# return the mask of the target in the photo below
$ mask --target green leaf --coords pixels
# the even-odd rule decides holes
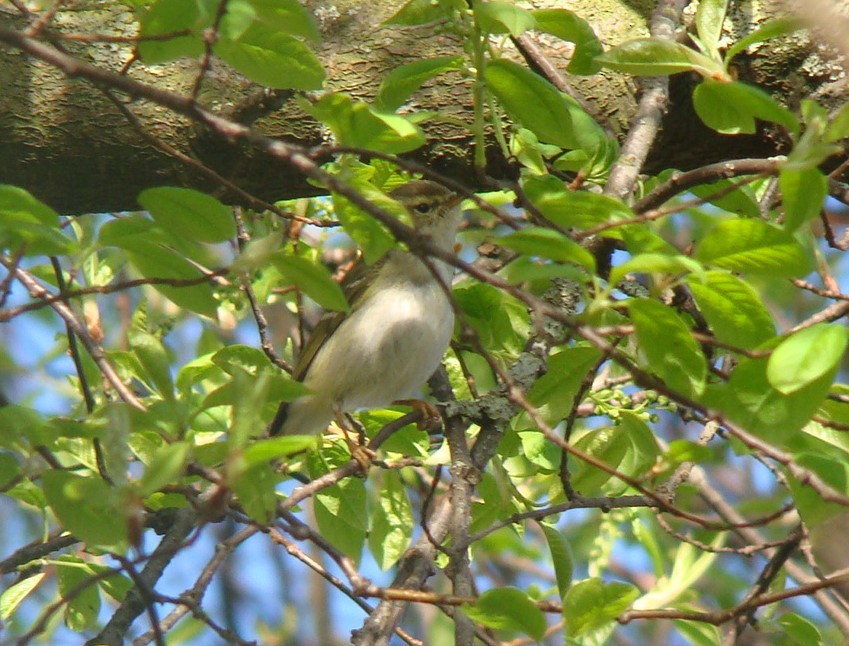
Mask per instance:
[[[202,404],[202,408],[210,408],[218,406],[230,406],[239,407],[243,406],[246,395],[255,392],[252,384],[255,377],[247,375],[243,372],[237,372],[231,380],[209,393],[204,399]],[[258,374],[267,381],[266,401],[290,401],[305,394],[307,390],[303,384],[294,380],[290,376],[265,370]]]
[[[538,408],[538,412],[547,423],[553,426],[566,417],[572,409],[579,388],[587,373],[600,360],[600,352],[594,348],[582,346],[567,348],[550,357],[546,373],[535,381],[528,395],[529,401]],[[516,426],[528,428],[532,426],[530,419],[524,414]]]
[[[601,627],[615,620],[639,595],[639,590],[632,585],[615,582],[607,584],[597,578],[591,578],[574,584],[567,593],[564,600],[563,615],[568,618],[566,625],[566,632],[569,637],[575,637]]]
[[[4,406],[0,406],[0,447],[25,454],[29,453],[30,447],[42,444],[47,445],[51,444],[55,439],[42,416],[34,408],[8,403]]]
[[[388,25],[411,26],[425,25],[439,20],[451,18],[452,10],[460,10],[466,7],[462,0],[440,0],[436,2],[429,0],[409,0],[405,5],[384,23]]]
[[[755,31],[733,44],[727,51],[725,55],[725,66],[738,54],[754,44],[762,42],[783,35],[791,33],[804,28],[804,23],[798,17],[782,17],[767,22],[763,24]]]
[[[653,431],[646,422],[633,412],[622,411],[619,424],[619,430],[629,447],[618,467],[620,472],[630,476],[640,478],[657,463],[657,459],[662,455]],[[624,490],[629,486],[621,482],[613,486],[617,493]],[[610,487],[607,493],[611,493]]]
[[[716,76],[725,77],[725,71],[719,63],[714,61],[682,44],[667,40],[649,39],[635,39],[614,47],[604,54],[595,58],[602,65],[618,71],[634,75],[650,76],[669,75],[693,70],[706,77]]]
[[[191,32],[164,40],[160,39],[144,39],[139,42],[138,47],[141,58],[147,64],[157,64],[183,57],[198,57],[204,53],[204,43],[198,35],[210,22],[199,12],[198,3],[181,0],[157,0],[140,18],[140,36],[144,37],[163,36],[180,32]]]
[[[741,348],[753,348],[773,337],[775,333],[774,324],[771,316],[762,303],[757,293],[748,283],[729,273],[718,271],[705,272],[701,279],[689,276],[688,283],[698,306],[716,337],[722,342]]]
[[[589,431],[577,439],[574,443],[575,447],[613,469],[617,469],[624,459],[629,448],[629,444],[620,427],[604,427]],[[573,471],[571,483],[575,490],[584,495],[596,495],[604,485],[611,481],[619,481],[612,474],[587,462],[579,461],[577,467]]]
[[[784,214],[784,225],[786,230],[793,231],[813,219],[819,216],[823,208],[828,192],[828,181],[824,174],[817,168],[809,168],[804,170],[797,170],[783,169],[779,176],[779,184],[781,189]]]
[[[673,309],[656,301],[647,299],[630,299],[629,304],[629,312],[636,330],[636,336],[640,350],[645,359],[644,366],[656,374],[671,387],[685,394],[698,394],[703,390],[707,373],[706,360],[692,334],[690,329]]]
[[[138,202],[162,228],[175,234],[199,242],[214,243],[226,241],[235,236],[235,226],[231,209],[213,197],[191,189],[176,187],[159,187],[143,190],[138,197]]]
[[[705,264],[734,271],[769,275],[773,277],[787,277],[806,274],[811,264],[801,246],[792,235],[761,220],[745,219],[732,219],[722,221],[712,228],[698,246],[695,253],[695,258]]]
[[[738,82],[723,82],[710,79],[706,79],[696,87],[693,96],[693,103],[696,113],[707,126],[723,134],[754,134],[756,130],[756,119],[777,123],[784,126],[793,133],[798,133],[800,126],[796,117],[788,110],[775,101],[770,95],[758,88]]]
[[[507,2],[489,1],[491,2],[477,2],[472,5],[476,23],[481,30],[488,34],[509,34],[515,37],[520,35],[526,31],[535,28],[536,22],[531,12]]]
[[[570,544],[563,533],[555,527],[541,522],[540,526],[546,539],[554,568],[560,598],[563,599],[571,585],[573,573],[573,563],[574,561]]]
[[[90,546],[113,546],[124,541],[126,534],[126,523],[114,490],[102,480],[93,475],[87,477],[64,471],[48,471],[41,476],[46,499],[54,514],[66,529]]]
[[[274,472],[273,467],[268,463],[263,463],[244,470],[230,483],[246,513],[257,522],[265,524],[273,518],[278,500],[275,489],[279,479]]]
[[[621,280],[630,273],[643,274],[658,274],[681,275],[692,273],[699,275],[704,273],[701,264],[691,258],[681,255],[668,255],[660,253],[642,253],[634,256],[612,270],[609,279],[609,284],[613,286],[618,285]]]
[[[152,459],[147,465],[144,474],[139,482],[141,494],[147,496],[170,484],[176,484],[178,479],[182,476],[183,469],[189,458],[192,446],[186,442],[179,441],[163,447],[155,453]]]
[[[168,239],[161,228],[157,226],[153,220],[139,213],[123,217],[106,222],[101,228],[98,234],[98,242],[104,246],[114,246],[126,249],[133,249],[138,243],[145,244],[162,243],[167,245]]]
[[[366,509],[366,495],[364,482],[360,479],[348,478],[316,494],[314,498],[314,512],[319,529],[324,537],[335,547],[358,563],[366,536],[368,517]]]
[[[528,635],[538,641],[542,639],[547,626],[543,613],[524,592],[514,587],[508,586],[487,591],[479,597],[476,605],[466,604],[462,605],[462,611],[473,620],[479,623],[492,628],[517,631]]]
[[[537,74],[511,61],[499,59],[486,66],[484,77],[487,87],[498,100],[511,119],[520,123],[537,135],[541,141],[569,149],[580,148],[572,134],[572,126],[569,106],[565,98],[547,81]]]
[[[634,217],[634,213],[621,201],[610,196],[584,191],[569,191],[560,180],[550,175],[542,177],[530,177],[524,181],[523,187],[528,197],[545,218],[564,228],[588,229],[603,223]]]
[[[767,368],[767,377],[771,385],[781,393],[790,394],[815,381],[824,375],[831,373],[839,366],[849,340],[849,333],[844,326],[837,324],[820,323],[791,334],[771,354]]]
[[[843,140],[849,136],[849,103],[844,103],[836,112],[833,116],[824,133],[824,140],[828,142],[834,142]]]
[[[838,503],[825,500],[821,492],[817,491],[806,482],[795,478],[788,478],[788,484],[797,510],[802,520],[810,530],[811,540],[815,556],[822,542],[829,542],[827,537],[837,530],[844,534],[846,530],[846,508]],[[835,456],[807,451],[793,453],[794,464],[815,474],[826,484],[845,496],[849,493],[849,468],[843,456]],[[839,540],[842,548],[842,536]]]
[[[374,101],[376,109],[382,112],[393,112],[399,107],[420,87],[428,80],[446,71],[459,69],[463,59],[459,56],[443,56],[417,60],[394,69],[383,78]]]
[[[130,336],[130,345],[146,374],[148,384],[152,385],[161,396],[168,400],[174,400],[173,382],[171,376],[171,361],[167,351],[161,340],[146,332],[133,331]]]
[[[350,309],[342,289],[338,283],[334,281],[328,269],[320,264],[312,262],[305,258],[286,252],[281,252],[271,257],[274,265],[287,281],[296,286],[317,303],[326,309],[346,312]]]
[[[794,646],[807,646],[824,643],[822,635],[817,627],[809,620],[795,613],[789,612],[781,615],[777,622],[782,627]]]
[[[320,441],[320,437],[312,436],[290,435],[258,440],[244,449],[243,458],[246,466],[251,467],[258,464],[269,463],[282,457],[294,454],[316,446]]]
[[[262,370],[275,369],[263,351],[255,347],[241,344],[234,344],[225,346],[210,356],[210,362],[232,376],[237,372],[245,372],[253,376],[258,375]]]
[[[709,55],[718,57],[718,43],[721,37],[723,24],[725,18],[728,0],[700,0],[696,14],[696,22],[698,35],[701,41],[709,49]]]
[[[413,150],[423,145],[426,139],[423,133],[412,121],[400,115],[381,113],[371,109],[367,104],[355,101],[343,93],[329,93],[314,103],[300,102],[304,110],[329,128],[340,145],[375,150],[392,154],[397,154]]]
[[[0,488],[4,488],[10,485],[21,473],[21,468],[19,462],[12,453],[5,451],[0,451]]]
[[[515,231],[497,239],[499,245],[533,256],[538,256],[561,262],[574,262],[591,271],[595,271],[595,261],[593,256],[585,249],[562,233],[551,229],[539,227],[529,227],[521,230]]]
[[[372,512],[368,538],[369,548],[381,570],[386,571],[398,561],[409,545],[415,523],[412,512],[412,508],[405,489],[397,471],[388,471],[383,474],[382,485],[377,495],[376,505]]]
[[[700,185],[691,189],[692,193],[723,210],[740,215],[753,218],[760,218],[761,212],[756,194],[749,185],[738,187],[731,191],[733,183],[739,180],[722,180]]]
[[[16,253],[21,245],[27,245],[23,255],[61,255],[67,253],[72,241],[59,230],[59,215],[24,189],[10,185],[0,185],[0,249],[7,249]]]
[[[3,184],[0,187],[0,213],[4,218],[8,215],[17,213],[25,214],[32,223],[56,228],[59,224],[59,216],[55,211],[24,189],[16,186]]]
[[[453,291],[455,299],[480,337],[481,343],[491,352],[502,352],[510,356],[516,356],[523,350],[527,339],[524,335],[528,330],[528,320],[526,308],[500,290],[482,283],[467,284]]]
[[[539,9],[531,12],[537,23],[536,30],[551,34],[565,41],[572,42],[576,48],[566,69],[572,74],[583,75],[589,75],[597,73],[600,67],[595,58],[603,53],[603,47],[589,23],[572,11],[565,9]]]
[[[821,405],[832,384],[834,373],[829,373],[790,394],[782,393],[772,386],[767,377],[767,358],[757,359],[741,359],[727,384],[711,387],[704,398],[706,405],[723,411],[732,420],[750,432],[766,439],[774,445],[781,446],[795,435],[811,418]]]
[[[333,194],[334,210],[345,230],[354,240],[363,252],[364,261],[368,264],[372,264],[376,262],[391,249],[397,246],[395,239],[386,227],[372,216],[356,206],[346,198],[338,194]],[[354,185],[358,192],[375,205],[390,213],[401,216],[402,208],[393,200],[369,184],[363,183]]]
[[[65,622],[68,628],[78,633],[91,629],[97,625],[97,618],[100,608],[100,598],[98,586],[93,583],[85,585],[91,578],[93,574],[80,558],[65,555],[56,560],[57,578],[59,592],[62,597],[68,599],[65,609]]]
[[[13,584],[0,594],[0,619],[4,622],[8,621],[22,601],[42,582],[47,575],[45,572],[38,572],[19,581]]]
[[[299,0],[240,0],[251,6],[254,11],[257,22],[270,29],[315,41],[319,40],[319,33],[312,14],[303,6]],[[233,11],[236,0],[230,0],[227,7],[228,14]]]
[[[214,52],[238,71],[251,80],[273,89],[317,90],[322,88],[325,77],[325,72],[321,63],[312,51],[300,41],[292,36],[256,23],[251,27],[237,40],[222,38],[214,45]]]
[[[124,247],[126,255],[134,267],[146,278],[185,280],[196,280],[202,277],[201,271],[179,254],[159,245],[139,242],[131,248]],[[180,307],[213,318],[217,316],[217,302],[214,297],[211,285],[206,282],[195,285],[178,287],[154,283],[153,288],[160,292]]]

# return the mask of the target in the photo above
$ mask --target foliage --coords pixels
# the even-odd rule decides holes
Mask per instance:
[[[268,140],[193,105],[183,112],[219,135],[262,148],[282,167],[305,174],[330,197],[290,199],[253,212],[193,189],[160,185],[141,192],[137,213],[60,215],[22,187],[0,186],[0,322],[27,342],[2,349],[8,374],[70,365],[70,374],[0,408],[0,487],[19,528],[6,537],[0,615],[7,633],[25,643],[59,635],[58,613],[68,629],[94,637],[92,643],[118,643],[127,632],[143,643],[218,639],[243,644],[265,629],[231,623],[204,595],[225,561],[238,559],[257,535],[283,558],[304,563],[372,617],[354,641],[371,644],[368,630],[437,642],[451,619],[457,644],[515,639],[580,644],[679,638],[704,645],[741,633],[757,615],[759,630],[781,643],[836,641],[848,615],[834,605],[837,578],[821,583],[796,550],[803,534],[847,513],[848,386],[841,381],[847,297],[836,288],[841,252],[822,206],[835,183],[822,170],[849,133],[849,109],[832,114],[808,98],[794,109],[734,76],[732,62],[750,46],[800,30],[796,19],[778,18],[732,44],[723,41],[724,0],[701,0],[687,43],[654,35],[606,49],[583,17],[563,8],[531,12],[511,3],[409,0],[388,22],[424,35],[448,31],[458,42],[456,54],[403,64],[385,76],[372,105],[326,89],[315,19],[297,0],[159,0],[136,3],[141,63],[174,66],[198,60],[198,86],[213,64],[227,63],[253,83],[297,93],[297,105],[332,133],[335,143],[317,149]],[[459,315],[453,342],[432,385],[443,403],[445,433],[429,437],[403,417],[406,407],[358,412],[352,431],[375,455],[364,458],[343,435],[267,438],[265,431],[279,404],[304,392],[289,375],[304,331],[316,323],[317,309],[349,310],[340,285],[355,240],[370,263],[398,244],[423,253],[386,192],[421,170],[395,155],[417,150],[428,141],[427,125],[449,117],[404,107],[423,85],[459,82],[474,105],[474,162],[483,176],[488,145],[516,166],[516,183],[477,196],[461,181],[470,217],[461,237],[466,259],[484,242],[503,250],[498,266],[462,263],[453,292]],[[574,44],[570,74],[694,75],[693,108],[706,126],[726,135],[778,132],[789,143],[781,158],[724,161],[684,172],[673,169],[621,183],[642,124],[619,143],[573,98],[508,54],[510,39],[536,31]],[[175,596],[162,591],[160,575],[210,536],[222,543]],[[400,624],[372,610],[391,599],[444,612],[441,619]],[[270,619],[281,643],[310,631],[307,611]],[[135,94],[163,102],[152,87],[138,86]],[[265,317],[290,340],[274,343]],[[122,90],[117,74],[97,82]]]

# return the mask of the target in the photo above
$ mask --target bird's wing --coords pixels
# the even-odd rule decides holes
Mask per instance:
[[[355,263],[342,280],[341,284],[345,296],[350,306],[349,312],[328,312],[320,319],[302,350],[299,356],[293,375],[295,379],[302,381],[319,350],[346,318],[361,305],[363,297],[372,281],[367,277],[376,275],[387,261],[388,253],[372,265],[368,265],[363,261],[362,254],[358,257]]]

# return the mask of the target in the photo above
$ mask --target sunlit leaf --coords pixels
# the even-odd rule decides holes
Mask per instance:
[[[801,246],[792,235],[761,220],[745,219],[733,219],[720,222],[712,228],[698,246],[695,253],[695,258],[705,264],[734,271],[762,274],[784,277],[805,274],[810,268],[811,264]]]
[[[824,375],[833,372],[841,362],[849,340],[849,333],[843,325],[820,323],[791,334],[771,353],[767,368],[767,377],[771,385],[783,394],[790,394],[815,381]]]

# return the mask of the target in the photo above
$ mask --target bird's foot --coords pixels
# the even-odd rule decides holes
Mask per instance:
[[[442,425],[442,418],[439,409],[434,405],[424,400],[412,399],[405,399],[403,400],[396,400],[393,404],[406,405],[412,407],[414,411],[420,412],[421,416],[421,420],[416,424],[418,429],[430,433],[438,430]]]
[[[352,430],[346,422],[354,420],[347,420],[341,414],[337,414],[337,425],[341,432],[352,458],[358,465],[358,475],[365,477],[368,473],[370,467],[377,454],[365,444],[365,434],[361,427],[358,433]]]

